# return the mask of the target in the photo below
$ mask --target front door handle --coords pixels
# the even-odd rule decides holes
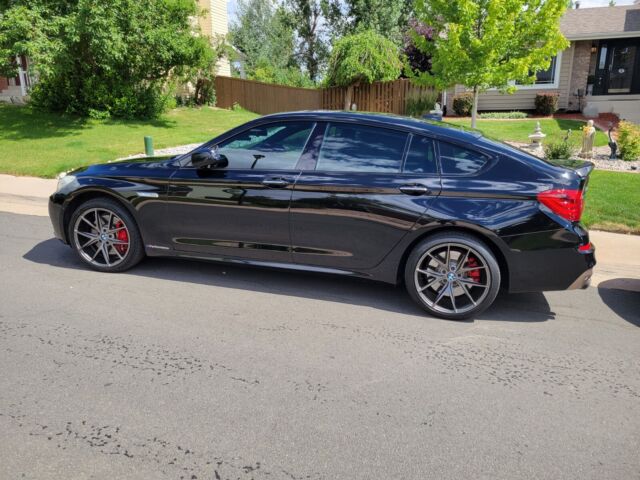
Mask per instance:
[[[283,178],[269,178],[262,181],[262,184],[268,187],[275,188],[283,188],[289,185],[290,182]]]
[[[412,184],[410,185],[404,185],[398,188],[400,191],[405,194],[414,196],[418,196],[426,194],[430,191],[426,186],[419,184]]]

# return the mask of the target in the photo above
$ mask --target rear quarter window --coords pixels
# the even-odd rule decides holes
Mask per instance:
[[[488,157],[483,154],[476,151],[445,142],[439,142],[439,150],[442,173],[444,175],[471,175],[476,173],[482,169],[489,161]]]

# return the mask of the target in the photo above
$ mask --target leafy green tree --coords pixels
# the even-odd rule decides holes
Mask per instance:
[[[304,67],[310,79],[314,82],[317,80],[321,68],[325,62],[328,54],[328,48],[327,43],[324,38],[321,0],[286,0],[285,3],[291,23],[290,24],[297,36],[296,56]]]
[[[233,46],[241,53],[244,64],[244,68],[248,78],[273,83],[280,83],[297,85],[304,82],[303,76],[295,57],[295,35],[291,13],[273,0],[240,0],[238,4],[237,21],[230,27],[230,39]]]
[[[419,36],[414,36],[417,46],[431,57],[431,71],[418,73],[414,78],[417,82],[445,89],[460,83],[473,90],[472,128],[476,125],[478,98],[479,93],[490,88],[497,88],[511,93],[514,89],[513,81],[530,84],[535,81],[535,72],[549,68],[552,57],[569,44],[560,31],[559,21],[567,6],[566,0],[416,0],[416,18],[435,29],[431,41]]]
[[[327,75],[325,82],[330,86],[340,86],[347,87],[345,98],[345,110],[350,110],[353,88],[361,83],[371,83],[377,81],[384,81],[397,79],[401,73],[403,64],[397,47],[392,41],[373,31],[369,30],[346,36],[335,42],[329,61]]]
[[[366,30],[372,30],[400,44],[404,32],[413,9],[413,0],[322,0],[324,13],[331,30],[331,37],[335,40],[343,36]]]
[[[201,62],[211,55],[211,48],[206,38],[193,34],[192,18],[199,13],[194,0],[60,0],[5,0],[4,10],[0,16],[0,71],[7,76],[15,74],[16,67],[10,60],[18,54],[28,55],[39,78],[31,94],[34,104],[53,111],[63,111],[84,115],[93,114],[132,117],[154,117],[164,110],[172,98],[166,85],[172,75]]]

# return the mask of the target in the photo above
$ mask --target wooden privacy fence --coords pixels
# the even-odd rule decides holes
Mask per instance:
[[[355,104],[357,111],[380,112],[404,115],[406,111],[406,100],[411,97],[435,92],[432,88],[413,85],[408,79],[400,79],[389,82],[375,82],[371,84],[364,84],[354,87],[350,104]],[[343,87],[333,87],[323,89],[323,109],[334,110],[343,110],[347,88]]]
[[[215,80],[216,96],[216,105],[221,108],[230,108],[236,103],[248,110],[261,114],[267,114],[285,111],[322,109],[322,90],[291,87],[235,78],[218,76]]]
[[[236,103],[248,110],[261,114],[266,114],[287,111],[323,109],[330,110],[343,110],[347,88],[343,87],[337,87],[314,89],[291,87],[235,78],[218,76],[215,80],[217,106],[221,108],[230,108]],[[435,92],[432,88],[413,85],[408,79],[399,79],[391,82],[377,82],[354,87],[351,102],[356,105],[357,111],[382,112],[387,113],[406,114],[406,100],[413,96],[417,96]]]

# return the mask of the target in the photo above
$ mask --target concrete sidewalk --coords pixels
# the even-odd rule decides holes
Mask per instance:
[[[626,290],[640,291],[640,236],[619,234],[592,230],[590,236],[597,249],[596,254],[598,262],[591,284]],[[48,216],[47,201],[48,197],[55,191],[57,184],[56,180],[27,177],[18,177],[0,174],[0,211],[29,215]]]

